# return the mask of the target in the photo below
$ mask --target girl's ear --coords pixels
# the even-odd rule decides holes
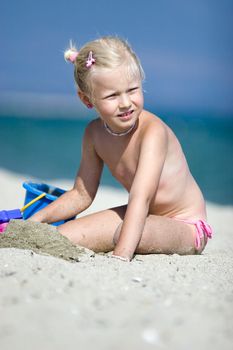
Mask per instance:
[[[90,109],[91,108],[93,108],[93,105],[90,101],[90,100],[87,95],[86,95],[80,90],[78,90],[77,93],[80,99],[86,106],[86,107]]]

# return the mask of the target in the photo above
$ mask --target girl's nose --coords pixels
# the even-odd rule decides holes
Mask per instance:
[[[131,105],[131,101],[128,95],[127,94],[123,94],[120,96],[119,103],[119,108],[122,109],[126,109],[130,107]]]

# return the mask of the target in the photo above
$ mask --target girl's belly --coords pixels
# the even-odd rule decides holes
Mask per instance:
[[[170,217],[170,218],[175,217],[183,219],[201,219],[206,220],[206,211],[205,202],[202,194],[199,188],[195,182],[185,188],[181,191],[176,190],[158,191],[156,195],[151,202],[149,213],[151,214]]]

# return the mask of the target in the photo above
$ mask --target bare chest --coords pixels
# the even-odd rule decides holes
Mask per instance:
[[[126,138],[123,140],[118,138],[114,138],[110,137],[103,141],[96,144],[96,150],[98,154],[105,164],[109,169],[111,173],[127,190],[130,190],[137,167],[139,156],[139,144],[135,138]]]

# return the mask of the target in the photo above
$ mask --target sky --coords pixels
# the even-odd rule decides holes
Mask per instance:
[[[69,0],[42,0],[38,1],[26,0],[0,0],[0,41],[1,45],[0,66],[0,109],[5,97],[13,96],[20,96],[20,99],[35,99],[40,96],[58,96],[75,96],[73,76],[73,68],[63,60],[63,52],[72,38],[78,47],[103,35],[117,35],[128,40],[140,59],[146,74],[146,79],[144,84],[146,105],[168,110],[199,111],[215,114],[233,114],[233,0],[146,0],[142,1],[108,0],[89,1]]]

